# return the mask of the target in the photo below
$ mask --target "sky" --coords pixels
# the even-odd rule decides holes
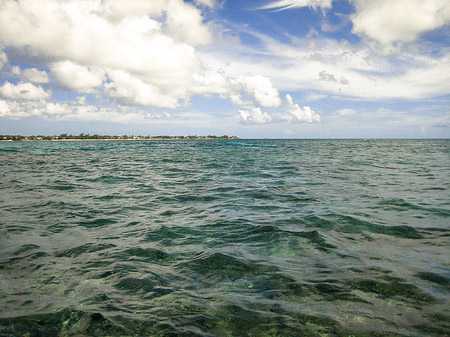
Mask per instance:
[[[243,138],[450,138],[450,1],[445,0],[45,0],[0,0],[0,134],[46,135],[90,133],[118,135],[233,135]]]

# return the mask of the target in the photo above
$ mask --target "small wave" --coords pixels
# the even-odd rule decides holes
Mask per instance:
[[[15,255],[20,255],[31,250],[33,250],[41,248],[40,246],[33,244],[26,244],[21,246],[12,254]]]
[[[394,209],[398,211],[418,210],[434,214],[439,216],[450,217],[450,210],[440,208],[423,206],[411,203],[399,198],[395,199],[387,199],[380,202],[379,204],[385,207]]]
[[[0,148],[0,152],[11,153],[15,153],[22,152],[22,151],[18,149],[6,148]]]
[[[152,277],[142,278],[125,278],[119,281],[115,286],[119,289],[124,291],[129,294],[136,295],[144,295],[146,299],[163,296],[168,294],[172,292],[172,290],[168,288],[164,287],[169,283],[160,277],[153,275]]]
[[[309,216],[306,218],[308,226],[321,228],[332,229],[345,233],[352,233],[357,234],[365,232],[388,235],[401,238],[418,239],[424,237],[415,227],[403,225],[380,225],[351,216],[338,214],[330,214],[322,217],[314,216]]]
[[[22,336],[41,336],[45,337],[56,336],[98,336],[100,330],[102,335],[121,336],[125,336],[129,334],[129,330],[112,322],[101,314],[97,312],[88,312],[70,309],[65,309],[55,313],[49,313],[10,318],[0,318],[0,323],[2,327],[1,334],[5,336],[17,337]]]
[[[96,252],[116,247],[116,245],[112,244],[97,244],[89,243],[91,244],[86,244],[69,249],[61,251],[55,254],[55,256],[60,257],[77,257],[85,253],[89,253]]]
[[[310,231],[293,231],[281,230],[280,228],[273,226],[258,226],[249,230],[246,236],[245,241],[258,241],[263,242],[269,245],[274,243],[278,243],[283,241],[292,239],[297,238],[306,238],[311,243],[315,245],[318,250],[328,251],[329,249],[336,248],[335,246],[327,243],[325,238],[316,230]]]
[[[141,258],[145,260],[146,261],[159,262],[167,260],[172,260],[173,256],[161,250],[150,248],[145,249],[143,248],[131,248],[124,251],[124,255],[131,256]]]
[[[93,182],[99,182],[107,184],[114,184],[124,182],[128,182],[134,180],[134,178],[129,176],[128,177],[118,176],[106,175],[102,175],[95,178],[86,179],[88,180],[86,181]]]
[[[439,285],[442,286],[448,290],[450,290],[450,278],[445,276],[430,272],[420,272],[416,274],[416,276],[423,280],[425,280]]]
[[[96,199],[104,201],[115,200],[122,199],[126,199],[127,197],[123,195],[118,193],[113,193],[115,194],[110,194],[102,196],[96,197],[94,198]]]
[[[161,226],[160,228],[147,234],[146,237],[148,240],[155,241],[167,239],[172,239],[181,238],[184,236],[179,234],[165,226]]]
[[[227,277],[233,279],[243,278],[249,275],[259,274],[267,272],[272,272],[277,270],[277,267],[263,265],[248,261],[243,261],[228,255],[220,253],[202,253],[191,261],[179,264],[180,266],[196,272],[202,274],[207,277],[218,277],[216,276]]]
[[[112,219],[104,218],[100,218],[91,221],[79,222],[78,225],[88,228],[92,228],[103,227],[111,225],[116,223],[116,221]]]
[[[362,291],[376,294],[381,297],[395,299],[399,301],[410,301],[418,303],[435,303],[436,299],[430,295],[424,292],[412,284],[408,283],[401,279],[387,276],[380,280],[366,279],[355,280],[350,282],[350,286],[354,289]]]
[[[42,185],[43,188],[51,190],[64,191],[72,191],[76,189],[78,187],[74,185],[69,183],[61,183],[59,184],[50,184]]]

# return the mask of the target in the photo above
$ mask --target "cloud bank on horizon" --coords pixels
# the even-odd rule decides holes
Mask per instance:
[[[171,133],[183,126],[207,130],[212,127],[242,135],[255,135],[254,130],[272,136],[297,134],[315,136],[359,136],[358,130],[390,129],[393,133],[402,126],[411,130],[404,134],[450,136],[448,127],[450,116],[450,3],[446,0],[283,0],[259,2],[254,7],[232,0],[0,0],[0,123],[6,120],[26,124],[28,120],[47,122],[102,121],[130,125],[156,125]]]

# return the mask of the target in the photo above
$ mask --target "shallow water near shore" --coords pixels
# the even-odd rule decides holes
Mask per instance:
[[[0,231],[0,336],[449,336],[450,327],[450,140],[196,140],[190,141],[0,142],[1,192]]]

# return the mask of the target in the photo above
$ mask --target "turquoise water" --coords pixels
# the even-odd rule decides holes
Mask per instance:
[[[450,329],[450,141],[281,140],[242,140],[198,141],[128,141],[0,142],[1,193],[0,230],[0,336],[448,336]]]

